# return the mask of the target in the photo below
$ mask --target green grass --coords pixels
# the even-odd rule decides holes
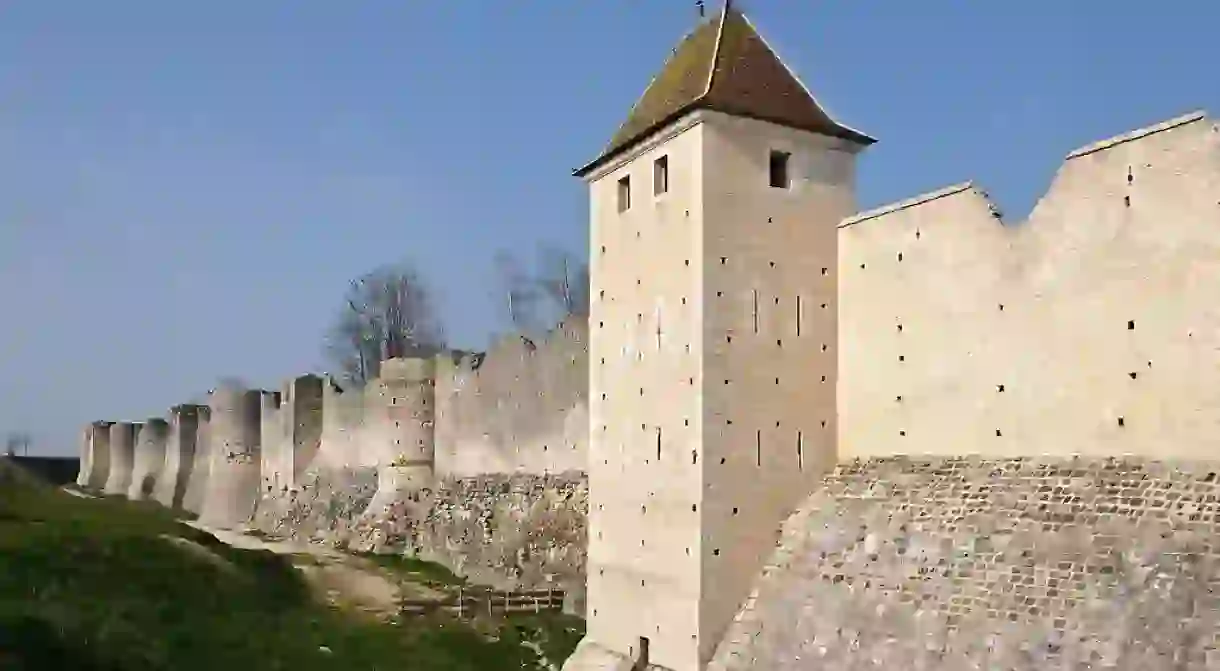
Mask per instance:
[[[368,553],[353,553],[379,565],[398,575],[420,584],[436,587],[458,586],[466,583],[465,579],[455,574],[446,567],[439,564],[400,555]]]
[[[244,669],[309,671],[313,669],[440,669],[460,671],[539,668],[535,654],[521,643],[531,641],[556,665],[569,655],[584,628],[580,620],[551,614],[516,617],[497,623],[491,638],[464,623],[438,618],[406,618],[402,624],[386,624],[351,617],[315,602],[288,558],[265,551],[237,550],[187,525],[156,503],[138,504],[115,498],[82,499],[42,485],[0,458],[0,669],[72,669],[82,671],[132,671]],[[162,538],[166,535],[189,539],[215,554],[188,550]],[[442,571],[412,564],[407,571],[440,578]]]

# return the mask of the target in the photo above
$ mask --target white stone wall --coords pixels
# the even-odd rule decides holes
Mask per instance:
[[[845,221],[840,230],[840,319],[839,440],[841,457],[887,454],[960,454],[1023,455],[1041,453],[1212,458],[1220,417],[1220,254],[1220,136],[1215,123],[1197,114],[1075,152],[1063,165],[1026,222],[1003,226],[987,196],[968,184]]]

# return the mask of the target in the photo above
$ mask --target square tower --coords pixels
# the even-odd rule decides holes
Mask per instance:
[[[654,667],[685,671],[704,668],[776,542],[780,524],[814,488],[835,457],[835,422],[837,223],[857,210],[854,195],[855,156],[875,140],[833,121],[741,13],[727,4],[721,12],[701,24],[680,43],[600,157],[575,172],[590,185],[591,248],[588,635],[564,669]]]

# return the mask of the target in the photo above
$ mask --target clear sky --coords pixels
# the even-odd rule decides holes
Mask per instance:
[[[697,20],[694,0],[346,2],[325,1],[3,0],[0,4],[0,431],[28,429],[41,453],[71,453],[82,425],[93,419],[144,419],[205,391],[224,375],[271,387],[294,373],[322,369],[321,340],[349,279],[382,263],[411,259],[435,286],[456,344],[479,348],[504,321],[491,260],[498,248],[529,256],[540,242],[585,253],[587,214],[583,185],[569,174],[600,149],[678,40]],[[987,189],[1011,216],[1024,217],[1067,152],[1080,145],[1204,107],[1219,115],[1220,3],[1215,0],[836,1],[748,0],[740,6],[837,118],[880,139],[860,164],[860,206],[870,207],[971,178]]]

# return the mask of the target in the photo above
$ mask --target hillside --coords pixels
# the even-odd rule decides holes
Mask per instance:
[[[241,669],[381,669],[396,668],[461,670],[542,669],[560,665],[583,632],[579,621],[556,614],[490,619],[469,624],[438,616],[379,618],[320,598],[304,567],[312,563],[270,551],[233,548],[154,504],[137,504],[120,499],[80,497],[44,484],[5,459],[0,459],[0,669],[78,669],[82,671],[133,671]]]

